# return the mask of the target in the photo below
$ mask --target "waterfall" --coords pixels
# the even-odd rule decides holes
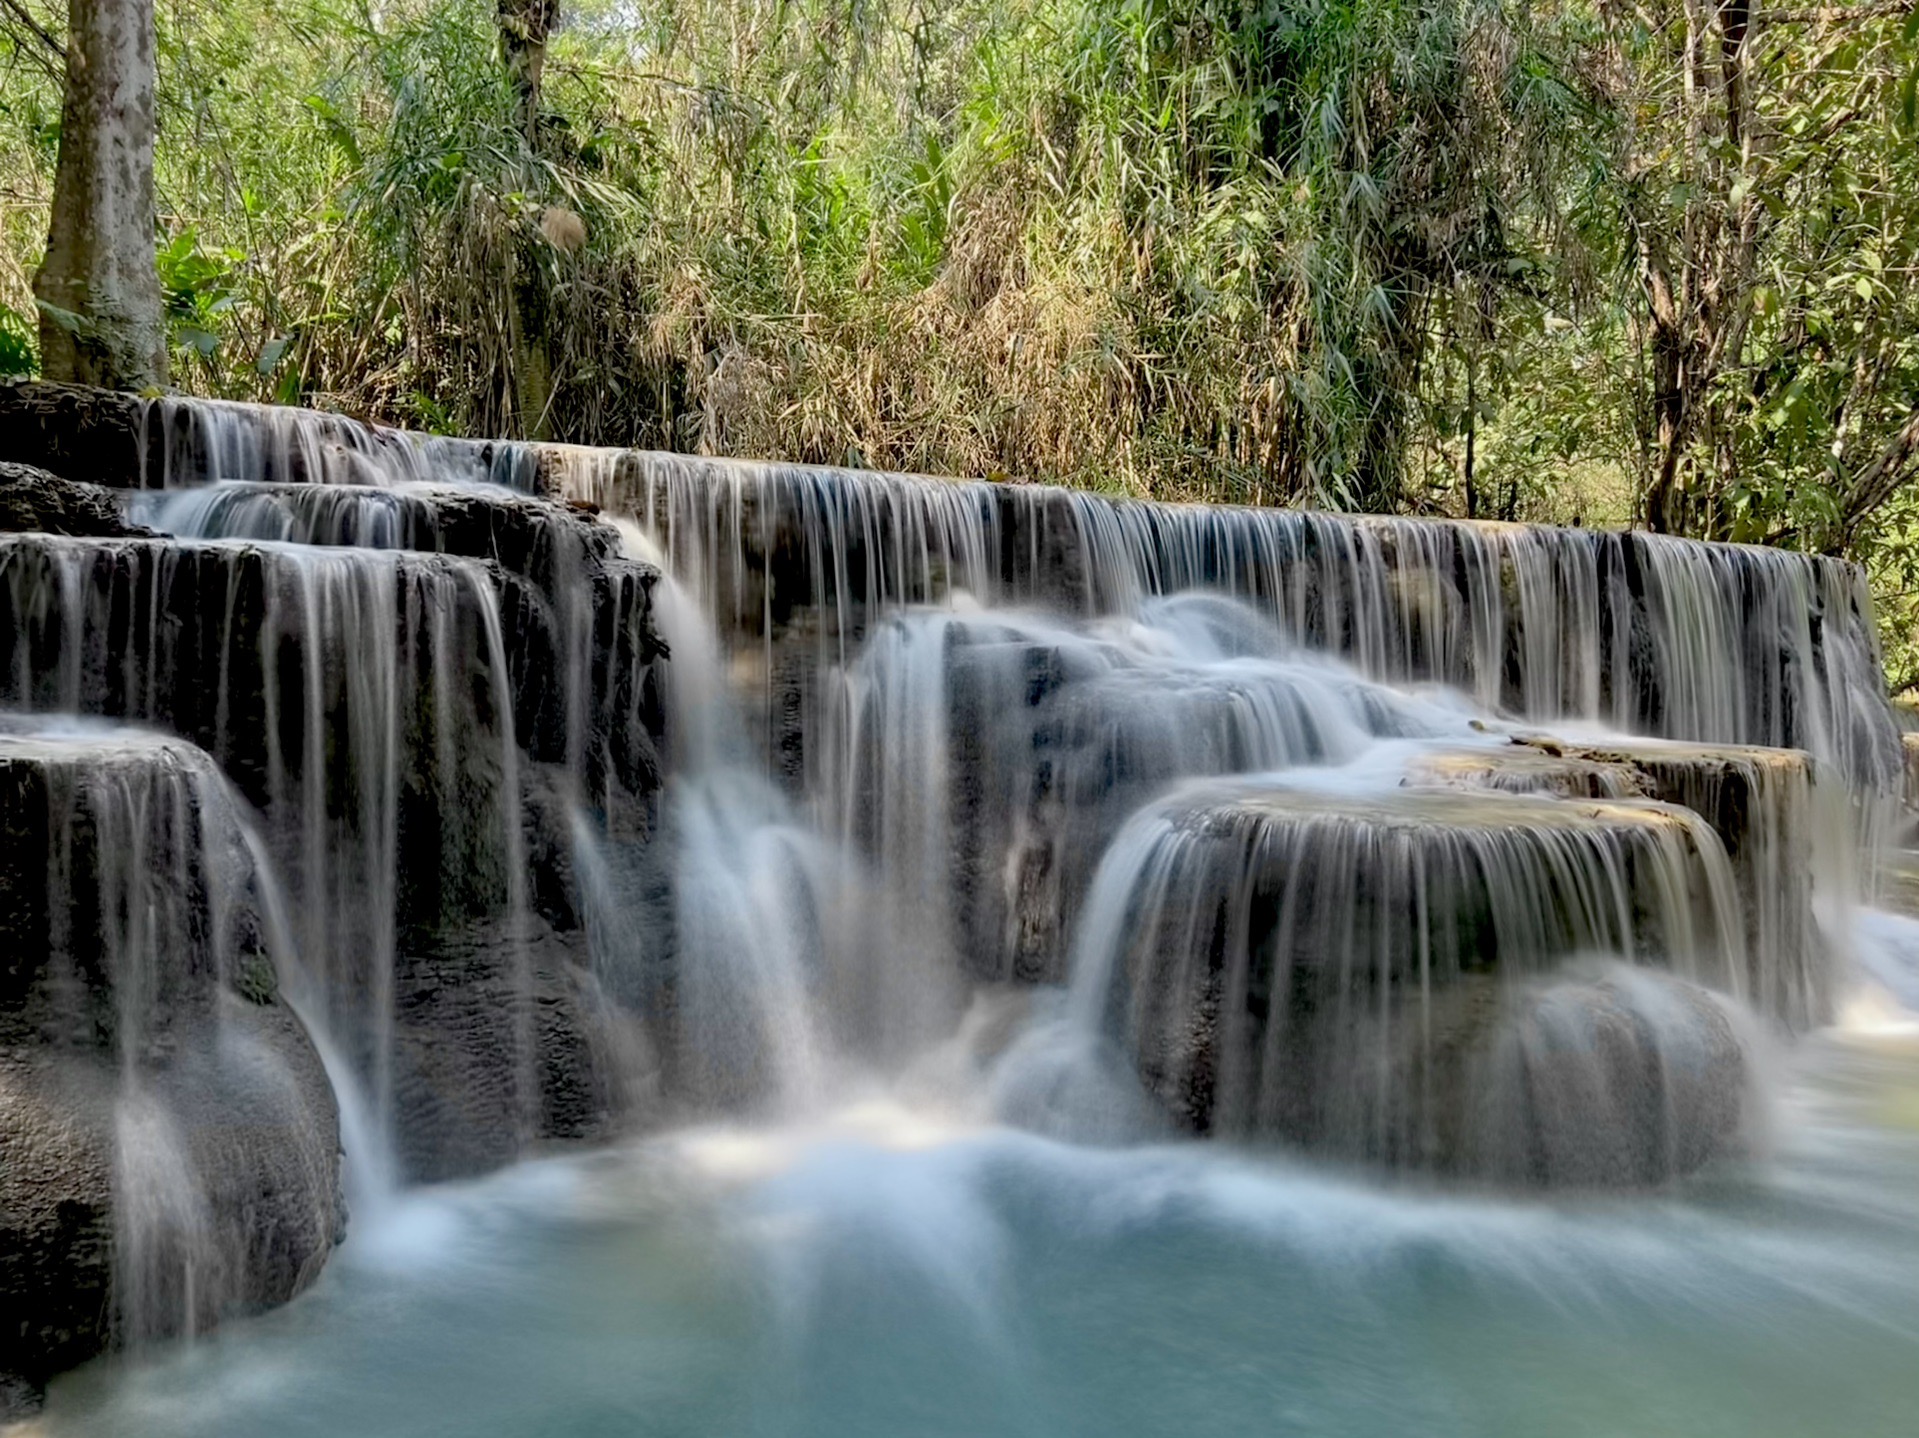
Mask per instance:
[[[225,481],[202,487],[135,494],[127,504],[129,519],[138,524],[182,537],[236,539],[375,549],[431,548],[432,509],[423,496],[402,490],[361,486],[270,484],[255,482]]]
[[[1856,566],[1788,551],[1706,544],[1645,534],[1142,502],[1033,486],[965,484],[897,475],[547,447],[539,452],[562,492],[638,518],[743,652],[756,645],[770,685],[784,640],[813,646],[821,664],[841,663],[875,616],[906,603],[942,602],[962,590],[989,604],[1041,602],[1080,613],[1130,613],[1142,597],[1199,588],[1238,596],[1271,618],[1296,645],[1341,656],[1375,680],[1442,683],[1468,692],[1480,706],[1540,721],[1579,717],[1668,738],[1809,748],[1862,785],[1882,787],[1901,764],[1887,709],[1863,576]]]
[[[8,897],[9,1015],[44,1036],[22,1090],[17,1072],[9,1093],[30,1111],[54,1094],[84,1097],[64,1141],[106,1150],[99,1178],[111,1197],[110,1328],[128,1347],[197,1333],[231,1308],[292,1291],[310,1278],[337,1225],[337,1138],[316,1104],[323,1083],[288,1040],[275,995],[295,961],[273,941],[264,911],[273,876],[260,866],[233,794],[209,757],[182,740],[63,718],[0,725],[0,803],[16,833],[34,833],[46,867],[36,876],[23,871],[36,845],[13,844],[0,862],[0,890]],[[241,1213],[229,1197],[260,1171],[274,1175],[272,1190]],[[109,1208],[102,1194],[71,1195],[68,1223]],[[48,1158],[30,1146],[14,1160],[32,1165]]]
[[[1474,740],[1467,711],[1372,684],[1338,662],[1298,651],[1258,616],[1222,598],[1192,595],[1144,602],[1135,618],[1080,624],[1017,610],[910,611],[874,628],[855,663],[837,671],[838,698],[821,723],[818,789],[829,826],[875,857],[895,892],[941,925],[975,971],[986,977],[1057,978],[1070,926],[1099,853],[1132,811],[1172,781],[1193,776],[1348,762],[1389,737],[1452,735],[1459,743]]]
[[[874,1062],[901,1062],[936,1035],[950,1005],[949,949],[902,923],[899,896],[876,882],[850,850],[817,832],[771,777],[732,701],[719,636],[685,589],[669,577],[658,586],[657,620],[672,659],[667,678],[666,739],[675,769],[662,801],[662,834],[672,853],[671,961],[675,1031],[669,1040],[688,1094],[709,1111],[764,1104],[788,1114],[816,1109],[831,1087],[829,1055],[837,1050]],[[645,906],[610,893],[607,857],[595,850],[591,859],[603,929],[633,928],[645,923]],[[617,527],[633,558],[652,557],[650,541],[630,522]]]
[[[1746,998],[1745,946],[1731,869],[1715,833],[1692,811],[1644,802],[1577,803],[1486,793],[1473,797],[1392,787],[1375,791],[1245,779],[1182,788],[1132,821],[1141,837],[1116,841],[1094,886],[1073,964],[1073,1010],[1081,1023],[1112,1034],[1135,1059],[1149,1088],[1191,1127],[1222,1134],[1279,1134],[1334,1151],[1415,1162],[1453,1162],[1465,1094],[1457,1064],[1496,1019],[1498,993],[1595,951],[1658,965],[1697,984]]]
[[[398,482],[483,482],[524,490],[532,488],[533,469],[524,451],[513,445],[442,438],[364,425],[335,414],[287,407],[261,406],[167,396],[148,403],[137,439],[144,481],[164,490],[224,481],[390,486]]]
[[[339,1230],[338,1146],[356,1222],[401,1222],[407,1185],[479,1175],[551,1149],[688,1125],[700,1134],[867,1130],[881,1111],[904,1144],[947,1122],[1028,1129],[1068,1151],[1192,1138],[1477,1186],[1658,1186],[1766,1150],[1772,1057],[1841,1011],[1860,864],[1904,771],[1858,571],[1819,557],[1584,530],[1160,504],[1051,489],[655,454],[433,439],[310,413],[168,398],[144,404],[123,536],[0,535],[0,709],[0,775],[29,774],[38,826],[0,837],[0,898],[38,888],[53,899],[14,923],[46,961],[0,1000],[0,1036],[30,1052],[33,1101],[58,1088],[39,1050],[82,1053],[97,1098],[88,1156],[113,1233],[111,1313],[127,1343],[187,1332],[303,1286]],[[236,1225],[267,1193],[299,1199],[263,1241]],[[1866,924],[1864,957],[1899,980],[1901,939]],[[217,1113],[273,1134],[248,1168]],[[308,1100],[328,1090],[320,1160]],[[33,855],[32,885],[3,870],[15,850]]]
[[[0,644],[11,703],[33,709],[67,708],[163,726],[201,743],[263,812],[269,848],[294,889],[300,944],[318,976],[327,1026],[350,1040],[377,1112],[391,1122],[394,972],[402,929],[431,919],[490,872],[509,895],[519,873],[513,730],[493,574],[472,561],[359,550],[330,551],[210,542],[102,545],[11,535],[0,543],[0,600],[13,620]],[[406,740],[424,724],[436,725],[447,743],[424,751]],[[478,656],[493,688],[483,708],[467,675]],[[492,825],[475,822],[475,801],[499,815]]]
[[[518,748],[514,732],[514,704],[509,673],[509,659],[496,594],[483,575],[470,569],[467,574],[481,615],[487,671],[498,738],[500,855],[506,902],[506,945],[511,957],[513,973],[514,1109],[519,1143],[531,1139],[537,1123],[539,1081],[535,1053],[533,980],[527,947],[529,918],[528,887]]]

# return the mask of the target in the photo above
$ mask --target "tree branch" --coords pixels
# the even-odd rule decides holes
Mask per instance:
[[[0,4],[34,35],[56,57],[65,62],[65,47],[39,24],[19,0],[0,0]]]
[[[1862,520],[1895,492],[1905,477],[1905,471],[1919,448],[1919,406],[1915,408],[1905,423],[1880,452],[1861,472],[1847,493],[1842,512],[1842,536],[1849,541]]]
[[[1856,5],[1781,8],[1753,11],[1750,21],[1755,25],[1774,26],[1800,24],[1820,24],[1832,22],[1851,22],[1882,18],[1893,18],[1910,14],[1919,7],[1919,0],[1870,0]]]

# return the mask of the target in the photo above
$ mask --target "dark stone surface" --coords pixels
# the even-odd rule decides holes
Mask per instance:
[[[138,487],[146,482],[145,419],[148,401],[134,394],[34,381],[0,382],[0,459],[38,466],[77,481],[121,488]]]
[[[196,1272],[197,1310],[188,1313],[168,1257],[157,1261],[162,1307],[137,1319],[125,1307],[128,1277],[117,1269],[125,1250],[116,1243],[116,1107],[122,1079],[112,1056],[48,1048],[16,1049],[0,1058],[0,1399],[11,1384],[18,1407],[30,1402],[52,1376],[113,1346],[211,1327],[223,1318],[285,1302],[314,1281],[344,1230],[346,1214],[340,1194],[337,1118],[327,1078],[302,1028],[284,1007],[227,999],[220,1025],[182,1025],[179,1050],[168,1064],[147,1068],[142,1080],[181,1143],[180,1155],[206,1206],[205,1249],[216,1261]]]
[[[50,1377],[99,1353],[111,1342],[113,1294],[112,1126],[110,1115],[115,1080],[108,1066],[86,1063],[56,1064],[17,1046],[0,1054],[0,1422],[31,1406]]]
[[[222,478],[301,483],[378,483],[393,466],[411,464],[423,450],[417,436],[322,411],[141,395],[33,380],[0,381],[0,459],[40,466],[76,480],[124,489],[159,488]],[[533,460],[519,446],[502,442],[432,438],[424,449],[440,472],[456,471],[461,478],[531,489],[535,480]],[[247,466],[246,474],[228,472],[236,459]],[[410,477],[429,478],[423,467]]]
[[[538,1143],[585,1141],[608,1134],[628,1107],[630,1084],[646,1053],[635,1022],[608,1001],[591,975],[583,935],[535,919],[519,944],[502,923],[448,927],[401,956],[396,975],[395,1138],[402,1176],[409,1181],[435,1181],[478,1174],[511,1161]]]
[[[0,532],[40,531],[53,534],[98,537],[140,535],[147,532],[126,522],[116,497],[102,486],[70,481],[31,465],[0,460]]]
[[[219,781],[206,757],[175,741],[0,735],[0,1234],[0,1400],[29,1403],[51,1375],[110,1346],[208,1327],[226,1315],[284,1301],[314,1279],[342,1230],[338,1121],[330,1085],[309,1037],[280,994],[249,867],[242,862]],[[117,1143],[132,1133],[158,1159],[144,1165]],[[175,1222],[185,1192],[194,1216],[188,1234]],[[188,1248],[195,1261],[192,1302],[182,1278]],[[141,1230],[139,1213],[164,1212]],[[128,1242],[136,1228],[152,1241]]]

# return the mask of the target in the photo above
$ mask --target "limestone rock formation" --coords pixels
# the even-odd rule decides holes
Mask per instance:
[[[635,1038],[598,991],[585,951],[571,859],[576,810],[608,834],[643,839],[653,827],[661,721],[655,669],[665,655],[650,617],[654,571],[619,558],[614,532],[553,502],[494,491],[236,485],[178,495],[142,511],[165,529],[183,521],[168,505],[200,501],[198,537],[85,540],[24,533],[0,541],[0,703],[44,713],[89,713],[151,724],[203,744],[261,816],[263,842],[290,889],[291,928],[315,984],[314,1005],[377,1109],[404,1179],[473,1175],[539,1142],[602,1133],[624,1107]]]
[[[1814,909],[1816,879],[1848,842],[1846,799],[1807,751],[1620,737],[1597,742],[1526,733],[1508,744],[1424,755],[1414,764],[1414,777],[1424,782],[1521,792],[1651,799],[1684,807],[1702,816],[1718,836],[1731,863],[1746,929],[1750,973],[1740,991],[1749,992],[1759,1011],[1799,1031],[1830,1018],[1831,995],[1821,954],[1830,943],[1820,932]],[[1829,886],[1837,887],[1837,875],[1826,874]]]
[[[125,520],[115,495],[101,486],[70,481],[35,466],[0,460],[0,532],[42,532],[61,535],[103,537],[137,535],[145,532]]]
[[[1669,976],[1614,965],[1589,977],[1569,976],[1516,994],[1470,1068],[1460,1166],[1476,1177],[1537,1186],[1650,1187],[1693,1172],[1712,1162],[1747,1154],[1764,1138],[1765,1118],[1754,1071],[1757,1041],[1735,1009],[1717,994]]]
[[[338,1118],[327,1077],[309,1036],[283,996],[271,935],[270,905],[225,784],[205,754],[178,740],[64,724],[0,735],[0,1158],[0,1389],[25,1398],[55,1372],[104,1349],[206,1328],[227,1314],[286,1300],[313,1279],[342,1229]]]
[[[1362,798],[1234,782],[1209,797],[1181,797],[1155,812],[1125,890],[1136,895],[1102,947],[1082,948],[1075,985],[1091,984],[1108,1026],[1166,1111],[1185,1128],[1229,1136],[1280,1139],[1351,1157],[1446,1170],[1471,1170],[1473,1140],[1463,1127],[1474,1067],[1516,1000],[1587,952],[1616,954],[1722,990],[1735,982],[1742,955],[1730,876],[1716,838],[1690,810],[1646,801],[1576,801],[1489,793],[1471,798],[1420,790]]]
[[[32,381],[0,381],[0,459],[40,467],[76,481],[121,488],[138,487],[145,482],[147,448],[144,433],[148,402],[137,395],[118,391]]]

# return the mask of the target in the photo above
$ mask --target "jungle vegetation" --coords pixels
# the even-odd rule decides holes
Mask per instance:
[[[746,0],[157,0],[156,244],[172,384],[194,392],[315,404],[411,426],[1045,481],[1168,497],[1615,525],[1848,554],[1873,573],[1895,688],[1919,687],[1919,22],[1913,0],[1767,6],[1731,0]],[[68,8],[48,0],[0,0],[0,373],[37,367],[43,316],[31,283],[45,253],[62,115]]]

